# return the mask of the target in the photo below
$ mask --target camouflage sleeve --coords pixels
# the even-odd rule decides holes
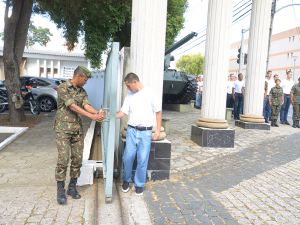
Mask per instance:
[[[85,105],[89,104],[90,106],[90,103],[88,99],[88,96],[85,90],[84,91],[84,95],[82,103],[82,105],[83,109]]]
[[[292,94],[294,94],[296,86],[297,85],[293,85],[293,86],[290,92]]]
[[[68,87],[63,86],[59,88],[58,89],[58,98],[68,107],[73,104],[77,104],[76,103],[74,99],[70,93],[69,92],[67,88]]]

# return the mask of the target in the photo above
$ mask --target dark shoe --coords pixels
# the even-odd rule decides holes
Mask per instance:
[[[297,119],[296,123],[296,127],[299,128],[300,128],[299,121]]]
[[[70,181],[67,192],[68,196],[69,195],[74,199],[80,199],[81,197],[81,196],[77,190],[76,187],[77,182],[77,178],[71,178]]]
[[[292,127],[295,128],[297,127],[296,122],[297,121],[293,121],[293,123]]]
[[[274,125],[275,127],[279,127],[279,125],[278,125],[276,120],[274,120]]]
[[[264,122],[268,124],[270,122],[268,120],[264,120],[266,121]],[[271,123],[272,123],[272,122],[271,121]]]
[[[283,124],[289,125],[291,124],[287,121],[286,120]]]
[[[271,126],[274,127],[274,123],[275,122],[271,121]]]
[[[127,193],[130,189],[130,187],[129,182],[125,182],[125,180],[122,185],[122,192]]]
[[[144,188],[142,187],[135,187],[135,191],[136,195],[140,196],[144,194],[143,193]]]
[[[64,190],[65,182],[63,181],[57,181],[57,200],[58,204],[62,204],[60,205],[66,204],[67,200],[65,193],[65,188]]]
[[[280,122],[281,124],[285,124],[285,122],[281,121]]]

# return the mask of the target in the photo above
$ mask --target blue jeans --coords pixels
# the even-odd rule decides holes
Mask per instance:
[[[139,131],[135,129],[128,126],[126,137],[126,146],[124,151],[123,160],[123,181],[127,182],[131,182],[132,173],[132,169],[135,158],[137,157],[137,166],[134,178],[134,182],[136,187],[144,187],[146,181],[146,177],[148,162],[151,146],[152,132],[151,130],[143,131]]]
[[[282,106],[281,105],[280,117],[280,121],[283,122],[287,122],[288,111],[289,111],[291,101],[290,100],[290,95],[288,94],[284,94],[284,102]]]
[[[235,93],[234,109],[234,119],[235,119],[239,120],[240,118],[240,114],[243,113],[243,102],[244,98],[242,94],[240,93]]]
[[[201,108],[202,104],[202,93],[197,92],[196,94],[195,105],[196,108]]]
[[[271,110],[269,102],[269,96],[267,95],[264,102],[263,113],[264,118],[266,122],[268,122]]]

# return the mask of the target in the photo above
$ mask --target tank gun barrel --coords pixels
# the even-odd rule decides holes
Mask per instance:
[[[198,35],[196,32],[192,32],[174,44],[169,48],[165,51],[165,56],[169,54],[178,48],[186,43],[194,37]]]

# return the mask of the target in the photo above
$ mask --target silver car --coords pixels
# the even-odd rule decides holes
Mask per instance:
[[[58,86],[52,83],[47,79],[49,78],[45,78],[30,76],[22,76],[21,78],[20,76],[21,85],[31,85],[35,88],[32,89],[32,93],[37,96],[40,105],[41,111],[48,112],[54,110],[57,106],[57,90]],[[0,83],[0,87],[1,89],[5,89],[4,83],[5,81],[4,82]]]

